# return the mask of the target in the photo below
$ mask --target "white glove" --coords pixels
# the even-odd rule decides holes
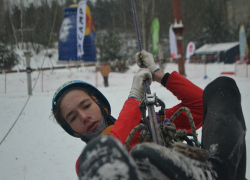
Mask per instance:
[[[135,75],[134,74],[133,81],[131,89],[129,96],[130,97],[134,97],[140,100],[142,100],[144,96],[144,92],[143,81],[147,79],[149,80],[149,86],[152,82],[152,75],[150,71],[148,70],[150,69],[144,68],[140,68],[136,74]]]
[[[154,72],[158,70],[160,70],[155,64],[153,57],[153,55],[144,50],[140,51],[142,52],[136,53],[136,60],[137,64],[139,67],[143,64],[147,66],[147,67],[150,71],[152,74],[153,76],[154,74]]]

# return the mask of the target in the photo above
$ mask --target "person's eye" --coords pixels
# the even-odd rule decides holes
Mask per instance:
[[[92,104],[86,104],[88,105],[84,106],[84,109],[88,109],[91,105]]]
[[[77,116],[73,116],[70,121],[71,122],[75,121],[76,117]]]

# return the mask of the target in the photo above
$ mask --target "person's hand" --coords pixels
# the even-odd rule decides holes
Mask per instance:
[[[144,50],[140,51],[142,52],[136,53],[136,60],[137,64],[139,67],[143,64],[147,66],[147,67],[150,71],[152,74],[153,76],[154,74],[154,72],[158,70],[160,70],[155,64],[153,57],[153,55]]]
[[[144,92],[143,81],[147,79],[149,80],[149,84],[153,83],[152,82],[152,75],[150,71],[148,70],[150,69],[144,68],[140,68],[136,74],[134,75],[133,80],[132,86],[131,89],[129,96],[130,97],[134,97],[140,100],[142,100],[144,96]]]

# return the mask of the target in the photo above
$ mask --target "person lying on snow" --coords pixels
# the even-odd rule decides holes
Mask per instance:
[[[158,69],[154,63],[153,56],[145,51],[136,54],[138,66],[142,63],[146,65],[148,69],[140,69],[134,77],[132,87],[128,99],[126,100],[117,120],[111,116],[111,110],[109,102],[100,91],[88,83],[81,81],[71,81],[59,87],[54,96],[52,102],[52,110],[55,118],[64,130],[71,135],[79,138],[88,144],[76,162],[76,169],[80,179],[180,179],[245,179],[246,163],[246,156],[245,135],[246,129],[243,115],[241,107],[241,100],[240,93],[234,80],[227,77],[219,77],[208,85],[204,91],[176,72],[168,73],[165,74]],[[210,153],[208,160],[204,162],[192,159],[181,154],[172,149],[152,144],[143,143],[139,144],[139,133],[138,131],[132,139],[129,147],[130,155],[122,148],[130,131],[141,122],[142,117],[139,106],[144,96],[144,91],[142,82],[146,79],[157,81],[163,85],[179,99],[181,103],[169,109],[164,110],[168,119],[181,107],[187,107],[191,112],[197,129],[203,125],[202,136],[202,148]],[[175,119],[174,123],[177,129],[186,129],[188,133],[191,131],[188,119],[186,114],[182,113]],[[105,136],[97,137],[101,134],[108,134],[111,136]]]

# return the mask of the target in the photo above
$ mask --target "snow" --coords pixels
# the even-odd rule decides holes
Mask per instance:
[[[0,179],[6,179],[11,180],[20,179],[31,180],[58,179],[62,180],[77,179],[75,171],[75,163],[85,144],[78,139],[70,136],[57,124],[51,115],[51,102],[53,95],[57,88],[65,82],[70,80],[77,79],[86,81],[97,87],[107,98],[110,102],[113,116],[117,118],[124,103],[128,96],[131,87],[133,75],[137,72],[138,68],[136,65],[132,65],[127,72],[123,73],[111,72],[109,78],[109,88],[104,87],[103,80],[100,73],[95,71],[95,67],[83,67],[76,69],[71,69],[49,70],[42,73],[36,71],[32,73],[32,77],[33,95],[29,97],[27,91],[27,77],[26,73],[22,73],[0,74],[0,138],[1,142],[0,149]],[[207,74],[208,78],[204,79],[205,66],[202,64],[186,64],[186,73],[189,80],[203,89],[222,72],[234,71],[234,64],[216,64],[207,64]],[[232,75],[231,77],[235,80],[240,90],[242,97],[242,106],[247,128],[250,124],[249,120],[250,114],[249,108],[250,106],[250,77],[240,77]],[[43,51],[38,55],[33,54],[30,65],[36,68],[41,66],[46,67],[56,66],[56,62],[58,57],[57,51],[52,49],[53,57],[49,60]],[[159,84],[154,82],[151,86],[152,93],[156,92],[157,96],[163,100],[166,104],[166,109],[175,105],[180,102],[169,92]],[[168,63],[165,68],[164,72],[170,72],[179,70],[177,64],[172,63]],[[250,133],[247,131],[246,138],[247,149],[250,148]],[[246,178],[250,178],[250,161],[248,157],[247,164],[247,173]],[[18,65],[21,70],[25,68],[24,58],[20,50],[19,54],[23,59],[23,63]],[[250,157],[250,152],[248,149],[247,156]],[[5,95],[5,80],[7,85]],[[198,130],[200,140],[201,130]]]

